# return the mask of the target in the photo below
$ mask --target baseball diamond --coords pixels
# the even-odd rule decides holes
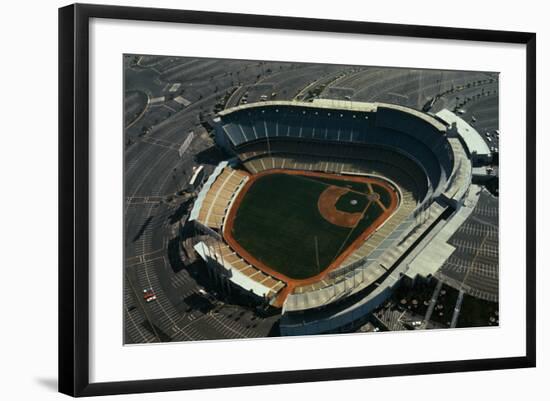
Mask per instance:
[[[313,276],[318,280],[331,269],[337,267],[343,259],[385,221],[397,207],[397,196],[395,190],[378,179],[363,177],[351,177],[341,176],[336,178],[332,175],[293,170],[270,170],[249,180],[238,196],[229,213],[225,223],[224,238],[244,259],[272,275],[287,282],[302,283]],[[362,187],[369,191],[373,182],[377,183],[377,189],[391,199],[391,204],[387,209],[381,202],[368,200],[366,196],[373,192],[360,192],[347,188],[350,182],[366,184]],[[361,203],[354,206],[339,206],[339,200],[346,199],[350,193],[354,199],[360,199]],[[318,178],[332,178],[330,184]]]

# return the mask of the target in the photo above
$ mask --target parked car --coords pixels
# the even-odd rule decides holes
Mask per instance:
[[[148,302],[148,303],[157,299],[157,297],[152,288],[147,288],[143,290],[143,297],[146,302]]]

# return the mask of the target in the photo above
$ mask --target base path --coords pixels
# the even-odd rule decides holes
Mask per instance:
[[[342,195],[346,194],[351,191],[346,188],[334,186],[329,186],[320,194],[318,201],[318,208],[320,213],[326,220],[335,225],[343,227],[352,228],[356,226],[363,216],[362,212],[357,212],[353,213],[341,211],[336,208],[336,204]]]

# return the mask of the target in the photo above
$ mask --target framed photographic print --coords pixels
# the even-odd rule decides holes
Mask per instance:
[[[237,14],[77,4],[59,9],[59,176],[60,180],[59,265],[59,391],[81,396],[529,367],[535,366],[535,33],[530,33]]]

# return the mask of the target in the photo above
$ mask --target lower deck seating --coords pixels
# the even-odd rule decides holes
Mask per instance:
[[[285,283],[263,272],[254,266],[248,263],[242,258],[228,245],[225,243],[211,239],[206,245],[208,246],[210,255],[216,260],[219,265],[228,270],[233,270],[245,276],[269,290],[267,297],[269,299],[275,299],[275,296],[285,287]]]
[[[216,179],[208,191],[203,201],[199,212],[198,221],[211,228],[220,229],[228,207],[237,190],[242,184],[248,175],[245,172],[226,167]]]

